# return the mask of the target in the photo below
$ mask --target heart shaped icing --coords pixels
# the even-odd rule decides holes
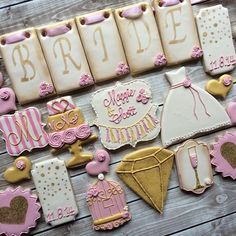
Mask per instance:
[[[226,97],[228,93],[231,89],[233,85],[233,81],[232,76],[228,75],[229,74],[225,74],[221,76],[220,77],[218,80],[213,79],[208,81],[205,88],[207,92],[213,95],[214,96],[219,96],[224,98]]]
[[[104,150],[97,150],[97,151],[93,160],[87,164],[85,168],[88,174],[93,175],[91,176],[96,176],[102,173],[108,173],[109,169],[110,157],[108,153]]]
[[[0,210],[0,223],[3,224],[23,224],[25,223],[25,219],[28,207],[28,201],[22,196],[17,196],[12,199],[10,203],[10,207],[1,207]]]
[[[0,91],[0,115],[3,115],[9,113],[9,112],[17,110],[15,102],[16,102],[15,94],[13,90],[10,88],[1,88]]]
[[[235,144],[230,142],[228,142],[224,143],[221,147],[221,154],[224,158],[232,167],[232,168],[236,168],[236,146]]]
[[[26,157],[24,156],[20,156],[22,157],[19,157],[14,161],[13,166],[9,167],[4,173],[4,177],[7,182],[12,183],[16,183],[26,179],[30,179],[30,173],[32,165],[30,160]]]

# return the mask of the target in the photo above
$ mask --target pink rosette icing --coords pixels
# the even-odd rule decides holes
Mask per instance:
[[[223,84],[226,86],[230,86],[232,83],[232,78],[229,76],[225,76],[223,80]]]
[[[54,92],[54,88],[52,84],[47,83],[47,82],[44,81],[40,83],[39,92],[40,97],[43,97],[48,96],[48,95],[53,93]]]
[[[203,50],[198,46],[194,46],[192,50],[192,52],[191,57],[195,59],[201,58],[203,55]]]
[[[20,170],[24,170],[26,166],[25,162],[22,160],[20,160],[16,162],[16,167]]]
[[[98,196],[98,192],[99,193],[96,187],[92,187],[88,190],[87,195],[88,199],[89,198]]]
[[[5,101],[9,99],[11,95],[9,91],[8,90],[3,88],[3,89],[0,90],[0,98]]]
[[[190,87],[192,83],[190,79],[186,78],[185,80],[184,78],[183,85],[185,88],[189,88]]]
[[[61,132],[55,132],[53,133],[49,133],[48,137],[49,143],[50,146],[54,148],[59,148],[63,146],[64,144],[62,134]]]
[[[83,124],[79,126],[76,128],[76,137],[79,139],[83,140],[89,137],[91,134],[92,133],[90,128],[88,124]]]
[[[167,61],[165,55],[162,53],[161,53],[157,55],[154,60],[154,65],[158,67],[163,66],[167,64]]]
[[[147,104],[149,100],[150,96],[145,93],[145,89],[141,88],[143,89],[140,89],[139,94],[136,99],[137,102],[142,102],[143,104]]]
[[[129,73],[130,72],[129,67],[128,65],[122,62],[120,63],[119,64],[116,70],[116,74],[119,75],[124,75]]]
[[[76,141],[76,136],[75,132],[76,133],[74,128],[70,128],[66,130],[63,132],[63,139],[64,143],[71,144]]]
[[[13,202],[20,198],[18,197],[23,197],[24,201],[27,201],[27,207],[24,218],[24,222],[22,223],[17,224],[7,223],[1,223],[0,230],[0,234],[2,235],[3,234],[7,236],[19,236],[23,234],[27,234],[31,228],[37,227],[36,226],[37,222],[36,222],[40,217],[39,208],[40,210],[41,206],[37,201],[37,196],[32,194],[31,193],[29,189],[24,189],[20,186],[15,189],[11,188],[8,188],[0,193],[0,208],[11,209],[13,204],[17,204],[17,202]],[[17,206],[20,207],[22,206]]]
[[[86,73],[85,73],[83,74],[82,74],[79,81],[79,85],[82,86],[86,86],[90,85],[94,83],[93,80],[92,76]]]

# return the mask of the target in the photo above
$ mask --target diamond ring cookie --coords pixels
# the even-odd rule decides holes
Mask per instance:
[[[36,221],[40,218],[39,210],[41,207],[37,201],[37,197],[31,193],[29,189],[24,189],[20,186],[15,189],[11,188],[7,188],[6,190],[0,192],[0,234],[3,234],[7,236],[20,236],[28,233],[30,229],[36,227],[37,223]]]
[[[152,207],[161,213],[163,212],[165,199],[167,194],[169,179],[171,174],[174,156],[174,153],[171,151],[163,148],[157,147],[149,147],[147,148],[141,149],[133,152],[125,156],[122,160],[116,171],[119,178],[123,180],[124,183]]]
[[[110,161],[110,157],[108,153],[104,150],[97,150],[93,161],[89,162],[86,166],[86,170],[88,174],[98,177],[98,181],[94,184],[88,189],[87,194],[86,200],[93,219],[93,228],[96,230],[111,230],[116,228],[131,220],[131,214],[129,213],[128,206],[126,203],[124,190],[122,188],[117,182],[110,180],[106,180],[103,174],[108,172],[109,165]]]
[[[92,106],[97,116],[94,123],[99,129],[102,144],[108,149],[114,150],[128,144],[134,147],[138,142],[151,140],[158,136],[160,129],[160,123],[156,113],[158,112],[158,105],[154,103],[153,104],[151,91],[147,83],[141,80],[136,80],[126,83],[121,83],[117,82],[115,86],[108,88],[99,90],[95,92],[92,98]]]

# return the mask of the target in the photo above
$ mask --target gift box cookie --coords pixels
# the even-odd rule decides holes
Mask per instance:
[[[93,81],[87,61],[83,48],[74,19],[70,19],[65,21],[41,27],[37,29],[38,36],[47,62],[49,67],[56,91],[60,94],[93,84]]]
[[[76,17],[76,21],[82,41],[88,60],[95,82],[105,81],[121,75],[129,73],[129,68],[127,65],[126,58],[124,53],[123,48],[119,34],[113,14],[111,9],[106,9],[100,11]]]
[[[162,46],[158,30],[153,13],[151,6],[146,2],[139,3],[129,6],[115,10],[115,16],[116,20],[122,40],[130,69],[132,74],[136,74],[157,67],[164,66],[167,62],[163,52]]]
[[[36,32],[34,28],[27,28],[19,31],[3,35],[0,38],[0,45],[1,53],[5,63],[6,68],[10,78],[19,103],[22,104],[28,103],[45,97],[53,95],[55,93],[52,80],[38,39]]]
[[[153,2],[153,6],[156,12],[156,16],[157,24],[159,28],[163,47],[167,61],[169,65],[176,64],[200,58],[203,54],[202,50],[201,50],[194,18],[191,5],[190,0],[177,1],[165,0],[167,1],[155,0]]]

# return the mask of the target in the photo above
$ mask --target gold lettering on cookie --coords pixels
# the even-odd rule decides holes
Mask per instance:
[[[178,38],[177,40],[177,29],[181,24],[181,22],[177,22],[174,15],[174,12],[179,12],[181,15],[181,7],[177,7],[177,8],[172,9],[168,11],[167,10],[166,17],[166,28],[168,28],[167,18],[169,14],[170,16],[170,17],[173,27],[173,35],[174,35],[173,39],[169,41],[169,44],[175,44],[179,43],[184,42],[186,38],[186,33],[182,38]]]
[[[102,60],[103,62],[108,61],[108,55],[106,47],[104,40],[104,38],[101,27],[97,27],[94,32],[93,35],[94,44],[97,46],[98,45],[98,41],[96,39],[96,34],[99,34],[100,39],[102,48],[103,48],[103,55],[104,55]]]
[[[131,25],[132,26],[134,30],[135,36],[137,40],[138,45],[138,49],[137,49],[136,53],[141,53],[148,49],[151,43],[151,40],[150,29],[147,23],[143,20],[139,21],[142,22],[145,28],[146,32],[140,32],[140,34],[139,34],[137,29],[135,21],[130,21],[129,25],[127,26]],[[140,36],[141,35],[144,34],[148,35],[148,39],[146,47],[142,47],[141,38],[140,40]]]
[[[38,137],[36,137],[36,135],[31,134],[29,130],[28,124],[28,120],[26,116],[24,115],[22,115],[22,122],[20,122],[16,120],[15,123],[16,126],[18,131],[16,132],[18,133],[13,132],[9,133],[8,138],[9,142],[12,146],[16,146],[20,144],[22,141],[24,135],[25,140],[28,142],[30,139],[34,141],[39,141],[42,137],[42,135],[38,135]]]
[[[53,45],[53,49],[54,57],[57,58],[58,56],[57,52],[56,51],[56,47],[58,44],[60,51],[60,55],[62,56],[64,64],[64,67],[63,74],[69,74],[68,65],[68,61],[70,61],[78,71],[79,70],[81,69],[81,64],[76,64],[75,60],[72,58],[71,53],[71,44],[69,40],[65,37],[61,37],[56,40],[55,41]]]
[[[29,58],[30,56],[28,47],[24,44],[20,45],[15,46],[12,52],[12,60],[15,67],[17,65],[17,61],[16,59],[18,54],[18,59],[22,68],[23,73],[23,77],[21,77],[21,82],[26,82],[33,79],[35,77],[36,73],[35,67],[34,66],[32,62]],[[32,75],[30,77],[30,71]]]

